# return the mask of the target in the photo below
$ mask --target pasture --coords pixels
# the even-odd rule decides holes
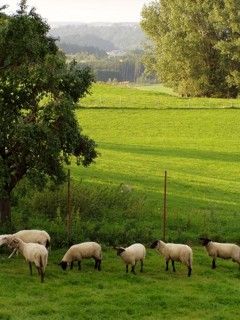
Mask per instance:
[[[217,260],[217,270],[211,270],[211,260],[203,248],[199,246],[198,237],[206,234],[216,240],[240,242],[239,228],[240,220],[239,192],[240,188],[239,150],[240,132],[240,100],[213,99],[201,98],[187,99],[174,96],[167,90],[160,87],[139,88],[117,87],[111,85],[95,84],[92,90],[93,95],[81,100],[77,115],[84,132],[96,141],[101,155],[93,165],[88,168],[79,167],[72,163],[70,168],[72,179],[76,185],[114,188],[124,183],[132,186],[134,195],[144,200],[144,214],[139,217],[136,206],[136,216],[131,216],[128,225],[128,234],[136,224],[141,225],[141,232],[136,241],[143,239],[154,240],[162,236],[162,207],[164,170],[168,170],[168,210],[167,237],[168,241],[185,242],[193,246],[194,257],[192,277],[188,279],[186,267],[177,263],[175,274],[170,270],[166,274],[163,257],[159,257],[154,250],[147,249],[144,273],[140,274],[136,267],[137,275],[125,274],[125,267],[112,248],[104,246],[103,270],[99,272],[93,271],[93,261],[83,261],[83,270],[62,271],[57,264],[66,250],[54,248],[50,253],[45,283],[41,285],[35,271],[33,277],[29,276],[28,266],[20,256],[8,261],[6,252],[1,249],[0,260],[0,319],[144,319],[148,320],[163,319],[185,320],[190,319],[218,320],[223,319],[239,319],[238,307],[240,294],[240,272],[237,265],[229,261]],[[122,228],[125,220],[111,218],[109,209],[106,233],[112,229],[116,231]],[[33,227],[47,227],[48,219],[41,224],[39,219]],[[12,221],[20,219],[16,211]],[[144,237],[150,230],[151,239]],[[48,231],[52,231],[52,223]],[[104,243],[104,239],[97,239]]]
[[[73,270],[62,271],[57,264],[63,255],[64,250],[56,250],[50,253],[50,258],[46,273],[45,283],[41,284],[35,269],[32,278],[29,274],[28,266],[21,256],[8,260],[6,255],[1,255],[0,266],[0,319],[10,320],[33,319],[138,319],[153,320],[158,319],[207,319],[211,320],[222,319],[238,319],[238,308],[240,292],[239,280],[240,276],[237,265],[229,261],[218,261],[218,266],[215,271],[210,268],[211,260],[206,254],[203,248],[194,248],[194,261],[193,274],[191,278],[186,277],[186,267],[177,263],[175,274],[171,269],[165,273],[163,258],[159,256],[152,250],[148,249],[144,272],[139,273],[139,265],[136,269],[137,275],[125,274],[125,267],[113,249],[108,248],[104,250],[103,268],[101,272],[93,270],[94,261],[84,260],[82,264],[82,272],[78,271],[76,266]]]

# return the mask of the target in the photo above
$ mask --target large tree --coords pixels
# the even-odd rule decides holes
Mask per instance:
[[[147,5],[143,8],[141,26],[151,39],[152,45],[151,50],[147,52],[146,61],[149,70],[156,72],[160,80],[167,85],[173,88],[183,95],[235,97],[239,93],[240,43],[239,39],[240,33],[240,0],[188,0],[184,1],[178,0],[156,0]]]
[[[54,40],[48,35],[49,27],[45,21],[32,9],[28,11],[26,5],[26,1],[22,1],[19,10],[13,15],[4,14],[4,8],[0,8],[0,222],[6,223],[11,221],[11,193],[19,181],[27,175],[34,183],[44,185],[49,178],[56,182],[64,181],[64,163],[69,163],[71,157],[75,156],[78,164],[88,166],[97,155],[95,142],[83,134],[75,115],[75,108],[79,99],[88,93],[89,88],[93,80],[93,76],[89,68],[79,69],[74,62],[67,64],[64,56],[58,49]]]

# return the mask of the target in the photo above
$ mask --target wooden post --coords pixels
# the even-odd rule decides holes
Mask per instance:
[[[165,171],[164,182],[164,196],[163,213],[163,240],[165,243],[166,239],[166,230],[167,214],[167,171]]]
[[[71,225],[72,221],[71,206],[71,192],[70,175],[70,169],[68,169],[67,184],[67,231],[68,243],[70,242],[71,238]]]

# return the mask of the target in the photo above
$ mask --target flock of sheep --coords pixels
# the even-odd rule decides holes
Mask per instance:
[[[50,236],[46,231],[40,230],[23,230],[14,234],[2,235],[0,237],[0,246],[7,245],[13,251],[9,257],[18,251],[23,255],[29,264],[30,272],[32,276],[32,263],[34,263],[41,278],[41,282],[44,282],[45,271],[48,261],[48,249],[50,245]],[[75,261],[78,261],[78,269],[81,270],[81,262],[83,259],[92,258],[95,260],[95,269],[101,270],[102,250],[100,244],[93,242],[85,242],[71,246],[67,251],[59,264],[65,271],[69,265],[71,270]],[[191,277],[192,269],[193,254],[192,250],[188,245],[171,243],[166,243],[160,240],[157,240],[152,243],[150,247],[159,253],[164,256],[166,264],[166,272],[168,268],[169,261],[171,261],[173,270],[175,273],[175,261],[179,261],[188,267],[188,276]],[[212,257],[212,269],[216,268],[216,258],[229,259],[238,263],[240,268],[240,247],[235,244],[214,242],[207,238],[200,238],[207,251],[209,256]],[[126,248],[122,247],[115,247],[117,253],[122,259],[126,266],[126,273],[130,264],[131,268],[131,272],[135,274],[135,267],[137,262],[140,261],[141,265],[141,273],[143,270],[144,261],[146,254],[146,250],[145,246],[139,243],[135,243]]]

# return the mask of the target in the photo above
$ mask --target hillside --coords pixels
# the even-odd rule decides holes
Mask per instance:
[[[60,39],[60,43],[65,43],[73,45],[96,47],[103,50],[109,51],[117,49],[118,50],[129,50],[142,49],[143,45],[143,42],[145,38],[143,33],[140,28],[139,24],[135,23],[94,23],[90,24],[83,24],[55,25],[51,30],[50,34],[55,37]]]

